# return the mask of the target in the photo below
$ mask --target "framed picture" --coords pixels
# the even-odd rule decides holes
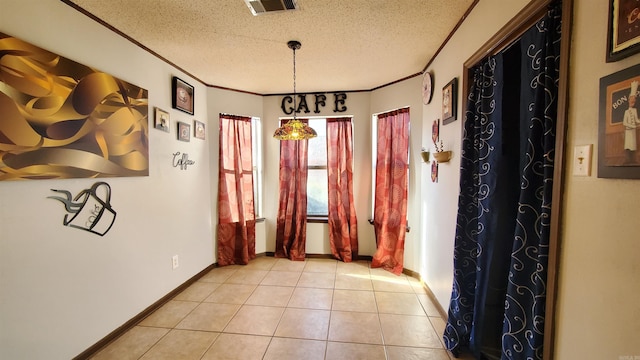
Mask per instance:
[[[177,132],[178,140],[188,142],[190,141],[190,124],[183,122],[177,121],[178,126],[178,130]]]
[[[47,50],[18,38],[0,32],[0,124],[0,181],[90,178],[149,176],[149,126],[153,115],[149,107],[149,91],[141,87],[109,74]],[[107,121],[96,121],[94,114]]]
[[[438,165],[437,161],[433,161],[431,165],[431,178],[432,182],[437,183],[438,179]]]
[[[174,76],[172,79],[172,107],[179,110],[183,111],[192,115],[194,114],[194,87],[190,85],[182,80]]]
[[[156,107],[155,109],[154,126],[157,129],[162,130],[166,132],[169,132],[170,121],[170,117],[169,113],[161,109]]]
[[[194,121],[194,137],[200,139],[204,140],[205,138],[205,124],[202,122],[195,120]]]
[[[638,93],[640,81],[640,64],[631,67],[606,76],[600,79],[599,123],[598,150],[598,178],[617,178],[640,179],[640,153],[638,149],[640,129],[636,100]]]
[[[609,13],[609,22],[607,42],[607,51],[606,62],[613,62],[627,57],[640,51],[640,26],[638,26],[638,18],[640,9],[640,5],[637,0],[610,0]],[[635,21],[631,21],[627,19],[635,19]]]
[[[433,121],[432,126],[432,140],[434,144],[437,144],[439,137],[439,125],[440,121],[441,120],[437,119]]]
[[[457,112],[457,78],[453,78],[447,85],[443,87],[442,94],[442,118],[443,126],[456,120]]]

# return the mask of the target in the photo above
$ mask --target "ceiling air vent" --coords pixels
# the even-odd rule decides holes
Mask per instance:
[[[244,0],[254,16],[260,15],[265,13],[282,11],[295,10],[297,9],[296,2],[295,0]]]

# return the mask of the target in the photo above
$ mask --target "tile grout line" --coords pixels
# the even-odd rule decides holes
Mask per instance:
[[[335,276],[334,279],[334,285],[331,292],[331,298],[329,310],[329,320],[327,324],[327,330],[325,346],[325,351],[323,359],[326,359],[328,354],[329,346],[329,339],[331,327],[331,321],[333,317],[333,304],[335,296]]]
[[[382,325],[382,322],[380,316],[380,310],[378,304],[378,299],[375,295],[375,287],[373,283],[373,279],[371,279],[372,285],[372,292],[374,297],[374,301],[376,305],[376,313],[380,330],[380,334],[382,339],[382,343],[383,349],[385,355],[385,359],[389,360],[389,356]]]
[[[217,335],[213,341],[209,344],[200,357],[200,360],[204,357],[207,353],[219,339],[222,334],[223,334],[224,330],[233,317],[237,314],[240,308],[239,306],[238,308],[230,318],[229,320],[221,330],[220,332],[217,332]],[[205,300],[209,298],[215,291],[217,289],[223,284],[225,284],[226,280],[232,276],[230,276],[221,283],[213,290],[208,295],[204,297],[200,303],[201,305],[205,303]],[[236,269],[231,275],[235,274],[237,271]]]

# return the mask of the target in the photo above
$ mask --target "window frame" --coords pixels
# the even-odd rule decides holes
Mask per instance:
[[[263,153],[264,153],[262,145],[262,125],[260,117],[251,117],[252,141],[252,162],[254,201],[254,215],[256,220],[263,219],[263,211],[262,207],[263,203],[262,199],[263,193]]]
[[[307,202],[307,220],[313,222],[324,222],[328,221],[328,187],[324,189],[327,196],[326,208],[327,210],[325,214],[315,214],[309,215],[309,202]],[[324,174],[328,179],[328,159],[326,150],[327,146],[326,136],[325,135],[324,150],[325,156],[324,160],[323,165],[307,165],[307,170],[324,170]],[[311,123],[313,121],[322,121],[322,125],[326,131],[327,117],[308,117],[309,124],[312,128]],[[309,177],[307,180],[307,200],[309,197]],[[307,155],[307,159],[309,159],[310,148],[309,146]],[[318,144],[319,147],[323,145]],[[311,139],[310,142],[315,140]]]

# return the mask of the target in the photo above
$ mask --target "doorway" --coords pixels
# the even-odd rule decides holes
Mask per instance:
[[[557,259],[562,180],[563,150],[565,128],[569,34],[572,2],[566,1],[533,1],[507,26],[465,63],[464,96],[466,102],[458,220],[454,253],[454,285],[445,336],[447,347],[454,353],[470,351],[478,358],[492,359],[551,358],[553,353],[553,317],[555,298]]]

